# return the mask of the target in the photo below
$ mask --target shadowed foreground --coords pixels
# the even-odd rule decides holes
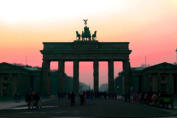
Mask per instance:
[[[48,117],[53,118],[61,116],[68,117],[78,116],[79,117],[160,117],[175,116],[176,114],[176,110],[172,109],[165,109],[149,106],[142,104],[131,104],[120,101],[110,100],[99,99],[91,101],[87,101],[86,105],[80,106],[78,100],[75,106],[70,106],[70,102],[67,100],[61,100],[59,103],[56,98],[52,98],[43,104],[43,108],[38,110],[28,110],[26,106],[20,106],[16,107],[6,110],[0,110],[0,117],[17,117],[22,118],[27,117],[31,117],[38,118],[36,117],[50,118]]]

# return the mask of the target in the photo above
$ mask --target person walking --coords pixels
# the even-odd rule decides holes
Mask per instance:
[[[33,106],[37,107],[35,108],[37,109],[41,108],[40,100],[40,96],[35,92],[33,92],[32,96],[33,102]]]
[[[85,98],[84,93],[81,93],[80,96],[80,105],[83,105],[85,101]]]
[[[74,92],[72,92],[70,97],[71,101],[71,106],[74,106],[75,104],[75,96]]]
[[[25,96],[25,100],[27,104],[29,110],[30,108],[31,110],[32,97],[31,93],[29,92],[27,92]]]

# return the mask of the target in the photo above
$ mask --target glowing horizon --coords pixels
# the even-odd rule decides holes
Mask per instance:
[[[17,63],[26,64],[25,59],[27,56],[27,64],[33,66],[41,66],[42,62],[42,56],[39,51],[43,49],[42,42],[71,42],[76,39],[75,31],[77,30],[81,33],[84,25],[82,19],[88,18],[88,25],[93,34],[94,29],[98,31],[97,36],[97,40],[101,42],[103,41],[108,42],[130,42],[130,49],[132,52],[130,56],[131,66],[140,66],[145,63],[145,55],[147,59],[147,64],[152,65],[164,62],[174,63],[176,60],[177,36],[177,0],[131,0],[101,0],[103,1],[95,0],[86,1],[78,0],[73,1],[71,0],[21,0],[6,0],[4,1],[0,1],[0,37],[1,41],[0,46],[0,62]],[[81,74],[81,78],[84,78],[84,74]],[[102,68],[107,68],[103,65],[101,69],[103,72]],[[50,68],[53,69],[57,67],[55,66]],[[72,70],[68,68],[67,72]],[[115,74],[122,69],[118,70]],[[84,65],[83,68],[87,68]],[[90,78],[86,78],[87,81]],[[106,79],[101,81],[107,81]],[[104,78],[104,76],[100,76]]]

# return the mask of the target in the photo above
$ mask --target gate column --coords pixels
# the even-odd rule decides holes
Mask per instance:
[[[131,74],[130,76],[131,72],[130,74],[130,64],[129,59],[127,59],[123,61],[123,71],[124,77],[123,82],[124,80],[123,85],[123,93],[124,95],[129,96],[130,92],[131,81],[130,78]]]
[[[58,65],[59,79],[59,91],[58,89],[59,93],[64,93],[64,72],[65,66],[64,62],[65,64],[64,60],[59,60]]]
[[[113,60],[109,60],[108,63],[108,92],[110,93],[114,93],[114,87],[115,89],[114,84],[114,65]]]
[[[99,90],[99,65],[97,60],[95,60],[94,63],[94,92],[98,92]]]
[[[73,71],[74,69],[73,83],[73,90],[75,94],[78,94],[79,92],[79,61],[78,60],[74,60],[74,67]]]
[[[43,60],[42,67],[42,75],[40,76],[42,76],[40,80],[40,91],[42,95],[50,95],[50,61],[48,60]]]

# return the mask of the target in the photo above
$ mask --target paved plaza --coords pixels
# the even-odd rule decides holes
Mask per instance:
[[[76,106],[70,106],[70,101],[66,99],[58,101],[58,99],[56,98],[51,98],[47,100],[46,99],[43,103],[42,109],[37,110],[33,109],[34,110],[28,110],[24,102],[18,104],[17,102],[16,106],[12,105],[11,107],[5,109],[1,109],[0,112],[0,117],[5,118],[17,117],[18,118],[32,118],[30,117],[36,118],[40,117],[47,118],[68,117],[165,117],[176,117],[177,111],[177,109],[167,109],[155,107],[143,104],[132,104],[121,101],[116,100],[112,100],[96,99],[91,101],[87,100],[86,104],[81,106],[79,103],[79,98],[77,101],[75,105]]]

